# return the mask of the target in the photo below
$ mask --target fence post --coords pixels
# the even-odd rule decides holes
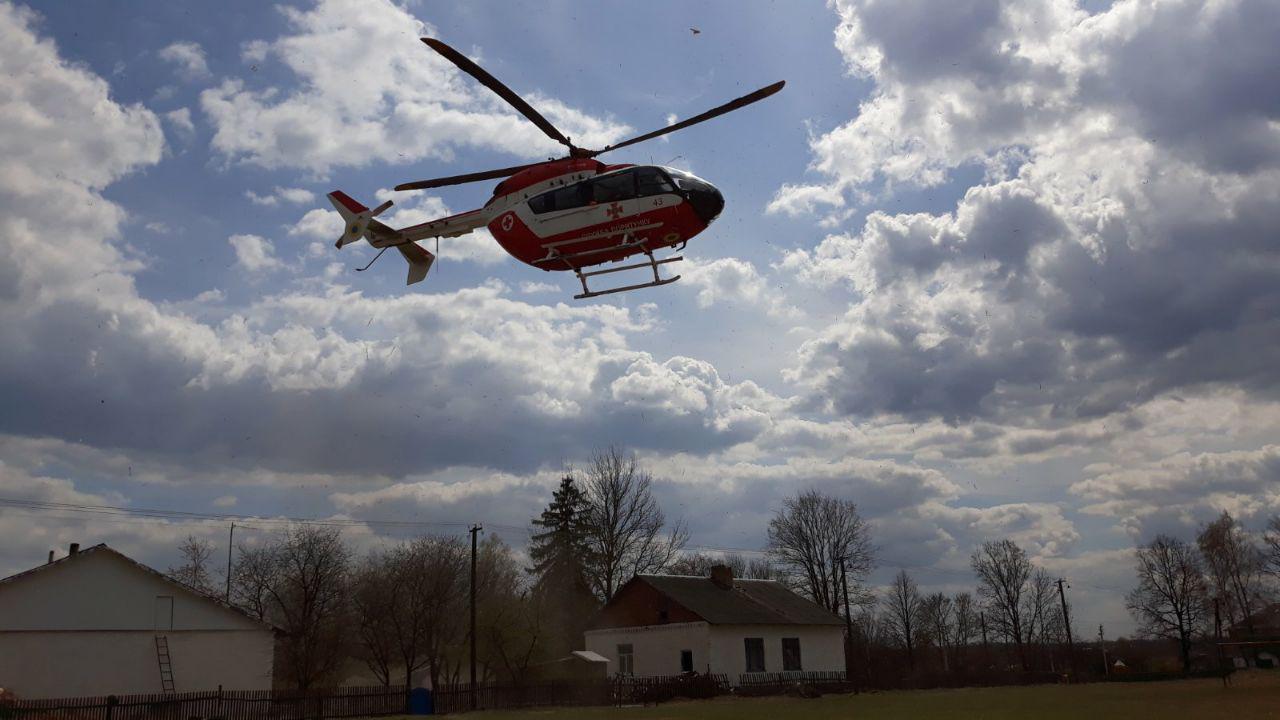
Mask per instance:
[[[105,720],[112,720],[114,708],[118,703],[118,698],[114,695],[109,695],[106,701],[105,716]]]

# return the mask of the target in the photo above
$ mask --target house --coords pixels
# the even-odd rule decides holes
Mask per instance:
[[[599,612],[585,634],[586,649],[607,658],[617,674],[641,676],[669,675],[692,671],[725,674],[733,680],[748,673],[844,671],[843,619],[774,581],[735,579],[729,567],[715,566],[708,577],[652,575],[637,575],[623,585]]]
[[[1255,666],[1261,668],[1280,668],[1280,603],[1272,603],[1250,616],[1247,621],[1243,620],[1229,626],[1226,632],[1227,639],[1222,645],[1226,654],[1233,659],[1237,667]]]
[[[67,556],[32,569],[0,580],[0,686],[22,698],[68,697],[215,690],[220,686],[237,690],[271,689],[275,632],[272,627],[217,599],[185,586],[101,543],[83,550],[73,543]]]

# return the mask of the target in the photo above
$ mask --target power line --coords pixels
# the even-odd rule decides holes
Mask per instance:
[[[230,513],[214,513],[151,508],[136,508],[121,506],[58,502],[0,497],[0,507],[18,511],[28,510],[34,513],[65,512],[103,516],[99,521],[127,523],[178,520],[197,522],[235,523],[237,527],[272,532],[269,528],[257,528],[243,522],[260,525],[285,524],[306,524],[324,526],[349,527],[369,526],[414,528],[421,527],[452,527],[469,528],[471,524],[463,522],[393,520],[346,518],[324,518],[283,516],[267,517]],[[764,555],[767,551],[758,549],[704,545],[686,545],[686,549],[714,552]],[[487,523],[488,528],[532,535],[540,532],[534,527]],[[66,520],[72,517],[56,516]]]
[[[132,508],[120,506],[67,503],[0,497],[0,507],[4,507],[38,511],[55,511],[110,516],[170,520],[215,521],[219,522],[244,521],[259,524],[307,524],[325,526],[363,526],[367,525],[391,527],[468,527],[467,523],[457,522],[392,520],[341,518],[318,518],[285,516],[267,517],[228,513],[210,513],[150,508]],[[513,529],[520,529],[513,526],[503,526]]]

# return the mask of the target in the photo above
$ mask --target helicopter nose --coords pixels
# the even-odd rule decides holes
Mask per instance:
[[[708,185],[689,191],[689,200],[692,207],[700,219],[708,225],[716,219],[723,210],[725,202],[723,196],[717,188]]]

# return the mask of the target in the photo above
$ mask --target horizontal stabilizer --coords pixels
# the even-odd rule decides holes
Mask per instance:
[[[396,246],[409,265],[407,286],[424,280],[435,259],[433,254],[415,243],[410,242]]]

